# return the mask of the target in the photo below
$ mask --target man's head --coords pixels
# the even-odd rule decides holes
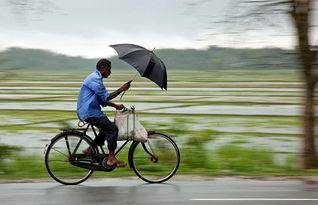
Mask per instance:
[[[107,78],[111,73],[111,62],[109,60],[105,59],[101,59],[97,62],[96,67],[96,69],[99,70],[102,75],[103,78]]]

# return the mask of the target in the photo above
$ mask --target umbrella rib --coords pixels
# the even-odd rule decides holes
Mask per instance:
[[[140,52],[144,50],[136,50],[131,52],[130,52],[126,54],[119,57],[121,59],[129,55],[131,55],[135,53],[136,52]],[[147,53],[144,54],[147,55]],[[118,52],[117,51],[117,53],[118,53]]]

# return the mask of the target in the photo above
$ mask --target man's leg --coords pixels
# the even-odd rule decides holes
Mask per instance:
[[[86,121],[97,127],[101,129],[99,134],[98,134],[94,140],[94,144],[97,145],[104,145],[105,138],[107,141],[108,148],[109,150],[109,154],[108,158],[107,165],[112,165],[117,163],[117,166],[122,167],[126,165],[126,163],[119,161],[115,158],[115,150],[117,146],[117,141],[118,129],[116,125],[112,122],[105,116],[106,117],[95,118],[97,117],[89,118]]]
[[[85,121],[91,124],[100,129],[102,129],[103,126],[104,128],[104,124],[105,124],[101,118],[97,117],[92,117],[85,120]],[[104,134],[100,132],[99,132],[97,136],[96,135],[93,141],[95,146],[103,146],[104,144],[104,142],[106,138]]]
[[[126,163],[118,160],[115,157],[115,150],[117,146],[118,129],[116,125],[112,122],[110,122],[107,117],[107,119],[109,122],[108,127],[107,129],[102,128],[101,130],[101,134],[102,132],[106,138],[109,151],[108,159],[107,161],[107,165],[111,166],[115,164],[117,164],[118,167],[122,167],[126,166]]]

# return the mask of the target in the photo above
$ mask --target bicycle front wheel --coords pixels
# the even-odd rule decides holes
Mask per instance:
[[[178,148],[176,144],[169,136],[159,133],[153,133],[148,136],[148,141],[144,143],[134,143],[130,155],[130,163],[134,171],[138,177],[147,182],[152,183],[160,183],[165,181],[171,178],[176,172],[179,166],[180,160],[180,153]]]
[[[93,172],[93,170],[83,168],[75,166],[72,164],[74,161],[74,156],[82,154],[82,151],[88,147],[93,147],[90,141],[86,136],[81,133],[77,132],[63,132],[52,139],[51,141],[47,146],[45,152],[45,162],[46,168],[51,177],[56,180],[56,181],[66,185],[73,185],[78,184],[86,180],[90,177]],[[86,158],[88,159],[82,158],[81,163],[92,164],[92,158]]]

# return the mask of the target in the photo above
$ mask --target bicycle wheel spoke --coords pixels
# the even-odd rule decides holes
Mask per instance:
[[[60,151],[54,148],[51,149],[63,155],[68,158],[68,156]]]

